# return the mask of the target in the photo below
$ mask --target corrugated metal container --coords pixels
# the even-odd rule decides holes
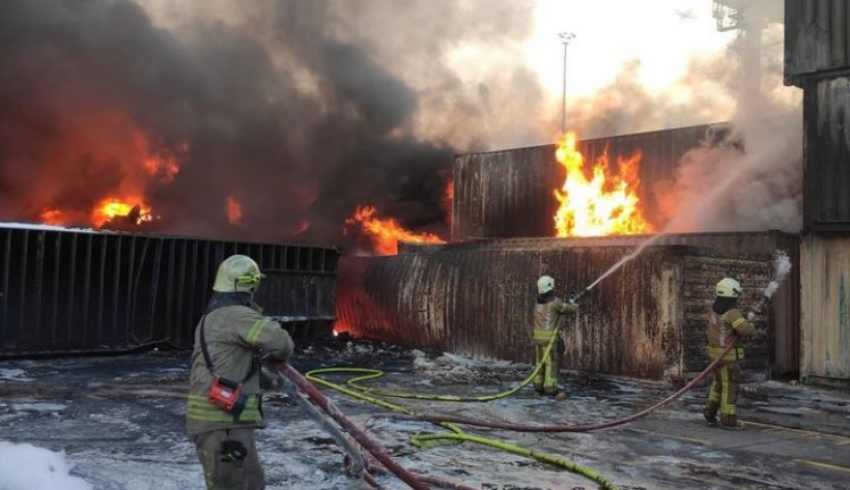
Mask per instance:
[[[553,218],[558,204],[552,192],[562,186],[565,176],[563,169],[555,159],[555,145],[541,146],[456,156],[453,175],[454,189],[451,236],[453,241],[493,237],[539,237],[552,236],[555,230]],[[640,173],[644,209],[650,219],[657,215],[658,205],[651,187],[662,181],[673,181],[679,160],[688,150],[717,141],[728,128],[723,123],[584,140],[577,145],[588,163],[594,162],[607,150],[610,162],[615,166],[618,158],[628,158],[636,152],[642,153]]]
[[[800,358],[800,293],[799,236],[776,231],[761,232],[727,232],[678,234],[666,235],[656,242],[659,246],[678,245],[687,245],[726,257],[761,258],[780,250],[788,255],[792,264],[792,270],[776,294],[770,308],[769,318],[772,338],[771,371],[774,376],[799,374]],[[647,239],[647,236],[626,236],[598,237],[542,240],[538,239],[484,239],[447,245],[442,248],[477,250],[486,250],[491,247],[501,248],[507,245],[520,246],[527,244],[536,248],[571,246],[596,247],[615,246],[634,248]],[[440,248],[432,246],[426,252],[431,253]]]
[[[850,111],[850,77],[814,81],[806,86],[804,98],[804,135],[805,139],[804,170],[804,229],[811,232],[834,231],[850,231],[850,146],[850,122],[846,119]]]
[[[636,237],[605,239],[537,239],[491,240],[452,244],[424,253],[410,253],[392,257],[342,258],[337,289],[337,329],[406,345],[431,347],[461,353],[527,361],[531,354],[530,332],[535,295],[534,284],[541,273],[555,275],[561,295],[582,288],[633,249]],[[713,285],[727,273],[739,276],[747,288],[747,301],[752,301],[769,278],[771,253],[784,236],[777,234],[772,239],[731,233],[725,242],[730,249],[737,243],[749,244],[761,240],[767,250],[752,245],[751,254],[725,254],[706,246],[680,245],[675,243],[700,243],[700,236],[673,236],[650,248],[604,282],[587,297],[569,338],[566,367],[653,378],[684,375],[704,366],[704,333]],[[754,342],[750,367],[767,373],[772,367],[775,334],[770,328]],[[703,243],[722,242],[721,234],[714,234]],[[794,306],[783,304],[775,307],[793,310]]]
[[[168,343],[178,347],[190,347],[194,327],[208,300],[213,277],[219,262],[235,252],[250,255],[270,274],[269,291],[259,293],[258,298],[268,314],[323,318],[333,317],[333,277],[338,257],[337,250],[315,247],[215,241],[118,233],[105,233],[14,225],[0,225],[0,356],[125,350],[152,343]],[[289,294],[270,294],[288,289]]]
[[[850,235],[839,236],[806,236],[801,240],[802,351],[801,376],[804,380],[850,386]]]
[[[850,20],[850,7],[845,0],[785,0],[785,83],[801,86],[807,76],[829,76],[846,72],[850,66],[850,38],[847,27]]]

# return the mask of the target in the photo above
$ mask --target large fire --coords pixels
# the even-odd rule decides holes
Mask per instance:
[[[347,226],[358,226],[370,237],[375,253],[382,255],[394,255],[398,253],[398,241],[422,244],[441,244],[446,242],[434,233],[418,233],[405,229],[394,218],[382,218],[377,216],[377,211],[375,206],[358,206],[353,215],[345,221]]]
[[[647,233],[653,231],[651,224],[643,217],[636,191],[639,185],[638,171],[641,157],[640,152],[627,159],[618,159],[618,174],[613,173],[609,165],[607,154],[603,154],[595,163],[592,170],[592,177],[588,179],[584,167],[584,157],[576,148],[576,135],[569,131],[561,140],[556,151],[556,159],[565,168],[566,178],[561,189],[553,192],[560,205],[555,216],[555,226],[558,237],[581,236],[597,236]]]
[[[111,221],[117,219],[125,219],[133,224],[140,225],[144,222],[148,222],[153,220],[150,207],[138,198],[124,200],[113,198],[105,198],[95,208],[92,213],[91,220],[94,225],[99,228]]]

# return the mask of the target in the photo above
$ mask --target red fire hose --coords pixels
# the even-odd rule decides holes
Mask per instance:
[[[364,448],[390,471],[412,488],[418,490],[429,490],[428,486],[422,482],[422,479],[404,468],[392,459],[385,448],[377,442],[371,439],[365,432],[361,430],[342,413],[333,402],[325,397],[307,380],[296,370],[288,365],[278,366],[279,372],[293,383],[317,405],[341,426]]]
[[[595,425],[581,425],[577,426],[559,425],[527,425],[505,422],[492,422],[448,415],[419,415],[413,416],[397,415],[389,415],[395,418],[422,420],[436,423],[445,422],[471,426],[520,432],[554,433],[569,432],[590,432],[613,428],[632,422],[643,417],[673,401],[692,388],[718,367],[727,353],[735,346],[735,338],[714,361],[696,377],[679,390],[666,398],[643,410],[622,419]]]

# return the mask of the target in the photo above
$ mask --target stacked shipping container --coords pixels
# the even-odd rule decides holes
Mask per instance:
[[[801,315],[802,345],[801,376],[809,380],[840,384],[850,384],[850,271],[850,144],[850,33],[848,29],[850,9],[845,0],[786,0],[785,63],[785,82],[804,88],[804,233],[801,243]]]
[[[554,215],[558,205],[552,193],[564,183],[564,170],[556,161],[554,144],[500,151],[459,155],[455,160],[453,177],[454,195],[452,206],[452,240],[457,241],[479,238],[502,237],[538,237],[551,236],[554,232]],[[597,161],[605,152],[614,169],[619,158],[627,158],[637,153],[641,154],[640,174],[642,206],[650,220],[659,215],[660,204],[654,191],[659,184],[674,181],[679,161],[688,151],[703,145],[715,145],[728,131],[728,124],[714,124],[592,139],[579,141],[577,146],[584,156],[586,164]]]

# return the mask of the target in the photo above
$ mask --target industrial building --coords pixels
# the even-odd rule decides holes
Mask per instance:
[[[330,246],[241,242],[8,223],[0,224],[0,420],[8,421],[10,441],[40,441],[69,449],[86,480],[110,489],[128,475],[161,488],[200,488],[199,467],[183,427],[187,359],[218,263],[233,253],[252,256],[267,277],[254,299],[303,346],[289,362],[303,370],[353,365],[387,372],[381,389],[357,391],[356,380],[339,392],[377,398],[398,389],[371,408],[335,392],[331,396],[361,427],[378,436],[405,467],[488,488],[584,488],[584,477],[542,464],[547,454],[563,455],[604,475],[621,488],[846,488],[850,406],[846,393],[820,388],[850,386],[850,32],[850,7],[843,0],[785,0],[785,82],[804,90],[803,227],[798,234],[769,229],[555,238],[553,218],[559,205],[552,192],[565,179],[551,145],[462,154],[453,157],[450,238],[443,244],[400,243],[397,256],[356,256]],[[697,377],[709,364],[705,338],[716,281],[731,274],[745,285],[742,305],[752,305],[772,278],[776,255],[787,256],[793,268],[765,310],[754,317],[755,332],[742,363],[747,383],[739,403],[747,431],[733,432],[706,426],[702,418],[702,383],[675,403],[619,431],[545,434],[492,430],[479,437],[499,437],[528,449],[530,453],[487,452],[467,440],[409,450],[409,442],[429,426],[414,416],[433,413],[550,424],[598,424],[627,418]],[[257,437],[272,488],[347,488],[355,482],[339,468],[345,452],[296,406],[295,391],[268,397],[269,428]],[[524,394],[489,405],[437,403],[421,391],[462,398],[509,390],[524,377],[535,350],[530,340],[538,276],[555,275],[561,297],[580,291],[636,251],[640,252],[585,295],[566,332],[562,365],[568,397],[560,402]],[[730,122],[583,139],[576,147],[591,162],[604,154],[613,161],[640,153],[644,162],[638,175],[643,208],[654,230],[663,229],[663,204],[655,185],[671,181],[688,151],[729,143]],[[718,29],[759,30],[776,17],[742,20],[748,1],[715,1]],[[401,418],[388,417],[396,399],[411,398]],[[401,488],[389,471],[379,474],[384,488]]]

